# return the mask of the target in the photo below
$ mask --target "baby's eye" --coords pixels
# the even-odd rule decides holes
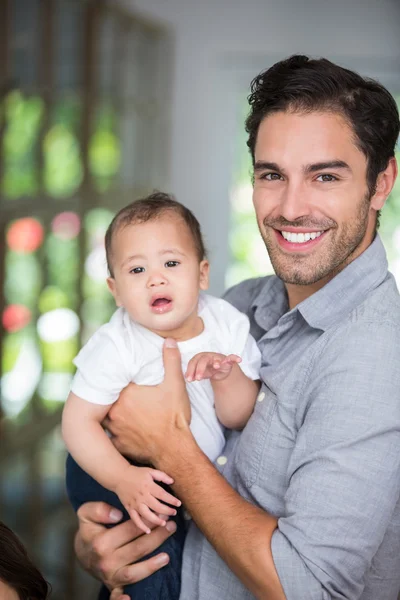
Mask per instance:
[[[178,261],[170,260],[165,263],[165,267],[169,267],[167,268],[178,266],[180,263]]]
[[[132,273],[137,274],[142,273],[146,270],[142,267],[136,267],[132,269],[131,268],[130,273]]]

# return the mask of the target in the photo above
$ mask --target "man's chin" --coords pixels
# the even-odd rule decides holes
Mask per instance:
[[[275,273],[285,284],[303,286],[313,285],[325,278],[328,274],[326,269],[316,268],[318,267],[313,268],[312,265],[294,266],[284,265],[278,261],[274,262],[271,260]]]

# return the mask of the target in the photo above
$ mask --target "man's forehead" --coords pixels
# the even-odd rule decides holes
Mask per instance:
[[[321,111],[307,112],[287,112],[280,111],[268,115],[262,119],[259,126],[257,138],[261,136],[276,144],[283,138],[281,137],[276,137],[271,133],[278,130],[283,134],[290,136],[294,134],[308,136],[310,133],[317,134],[322,138],[334,135],[346,135],[350,138],[353,134],[353,129],[344,116],[336,112]]]
[[[355,134],[348,122],[338,113],[321,112],[305,113],[295,113],[279,112],[267,116],[261,121],[257,136],[255,147],[255,162],[264,161],[278,164],[283,161],[305,167],[310,164],[337,161],[349,163],[354,153],[362,154],[358,147]]]

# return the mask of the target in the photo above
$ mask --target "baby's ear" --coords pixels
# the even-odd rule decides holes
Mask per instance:
[[[116,304],[119,308],[122,304],[119,298],[117,287],[115,280],[113,277],[108,277],[107,280],[107,284],[110,291],[114,297]]]
[[[199,285],[201,290],[207,290],[209,286],[209,264],[207,260],[203,260],[200,264],[200,272]]]

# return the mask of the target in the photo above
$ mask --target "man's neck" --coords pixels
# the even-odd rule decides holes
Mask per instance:
[[[305,300],[324,286],[328,282],[330,278],[325,278],[313,284],[307,285],[298,285],[285,283],[288,298],[289,310],[294,308],[303,301]]]

